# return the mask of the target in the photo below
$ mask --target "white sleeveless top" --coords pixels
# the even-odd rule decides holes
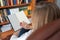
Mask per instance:
[[[31,30],[23,34],[19,37],[15,36],[17,35],[12,35],[10,40],[26,40],[28,36],[30,36],[33,31],[34,30]]]

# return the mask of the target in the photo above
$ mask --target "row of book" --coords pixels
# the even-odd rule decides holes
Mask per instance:
[[[15,11],[13,10],[17,8],[13,8],[12,10],[8,9],[4,9],[0,10],[0,23],[3,23],[9,21],[7,16],[11,14],[11,10],[12,11],[14,12]]]
[[[6,12],[7,10],[6,9],[2,10],[0,10],[0,16],[1,14],[0,18],[1,24],[3,22],[4,24],[4,21],[10,21],[8,24],[4,25],[3,24],[1,28],[2,32],[5,32],[12,29],[13,27],[14,31],[16,31],[22,28],[20,25],[20,22],[24,22],[23,21],[27,23],[28,24],[32,23],[30,21],[25,14],[24,10],[19,11],[21,10],[19,8],[15,8],[13,9],[9,9],[9,10],[11,14],[9,16]],[[16,28],[16,26],[17,26],[17,27]],[[11,29],[11,27],[12,27],[12,28]]]
[[[0,6],[9,6],[18,5],[23,4],[27,4],[31,2],[31,0],[0,0]]]
[[[8,20],[7,14],[7,10],[5,9],[1,10],[0,11],[0,23],[7,22]]]

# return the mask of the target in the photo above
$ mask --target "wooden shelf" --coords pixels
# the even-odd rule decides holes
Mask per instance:
[[[30,5],[30,3],[26,4],[23,4],[19,5],[7,6],[1,6],[0,9],[6,9],[11,8],[15,8],[19,7],[26,6]]]
[[[4,25],[9,23],[9,21],[5,21],[7,22],[0,23],[0,25]]]

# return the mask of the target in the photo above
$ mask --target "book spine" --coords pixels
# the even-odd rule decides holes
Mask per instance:
[[[11,14],[9,9],[6,9],[7,13],[7,15],[10,15]]]
[[[3,21],[7,21],[4,13],[4,8],[2,11],[2,17]]]
[[[8,17],[6,9],[4,9],[4,13],[6,21],[8,21],[7,15]]]
[[[2,10],[0,10],[0,20],[1,24],[3,21],[2,14]]]
[[[1,0],[0,1],[0,7],[1,5]]]
[[[19,0],[18,4],[19,2],[19,5],[22,4],[22,0]]]
[[[17,1],[17,5],[19,5],[19,0],[15,0]]]
[[[8,6],[8,4],[7,0],[5,0],[5,5]]]
[[[30,0],[26,0],[26,4],[30,3],[32,1]]]
[[[0,22],[3,23],[3,22],[1,14],[0,15]]]
[[[3,2],[4,6],[8,6],[8,0],[3,0]]]
[[[16,5],[17,4],[17,0],[13,0],[13,5]]]
[[[24,4],[26,1],[27,0],[22,0],[22,4]]]
[[[6,9],[4,9],[4,15],[7,16],[8,16],[7,13]]]
[[[11,0],[11,6],[13,6],[13,0]]]
[[[30,3],[28,1],[28,0],[26,0],[26,4]]]
[[[4,0],[0,0],[1,2],[1,6],[4,6],[3,1]]]
[[[10,4],[9,0],[7,0],[8,7]]]
[[[29,4],[32,0],[28,0]]]
[[[7,1],[5,0],[3,0],[4,7],[5,6],[7,5]]]
[[[8,6],[12,6],[13,4],[13,0],[7,0]]]

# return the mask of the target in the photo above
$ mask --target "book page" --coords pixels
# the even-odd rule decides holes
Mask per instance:
[[[15,14],[20,22],[24,22],[23,21],[27,23],[28,24],[30,24],[30,22],[26,15],[25,15],[24,11],[21,11]]]
[[[15,13],[19,12],[19,8],[12,8],[14,9],[9,9],[11,14],[15,14]]]
[[[15,31],[19,30],[20,29],[21,29],[19,20],[18,19],[15,14],[11,14],[13,15],[9,15],[8,17],[11,23],[14,30]]]

